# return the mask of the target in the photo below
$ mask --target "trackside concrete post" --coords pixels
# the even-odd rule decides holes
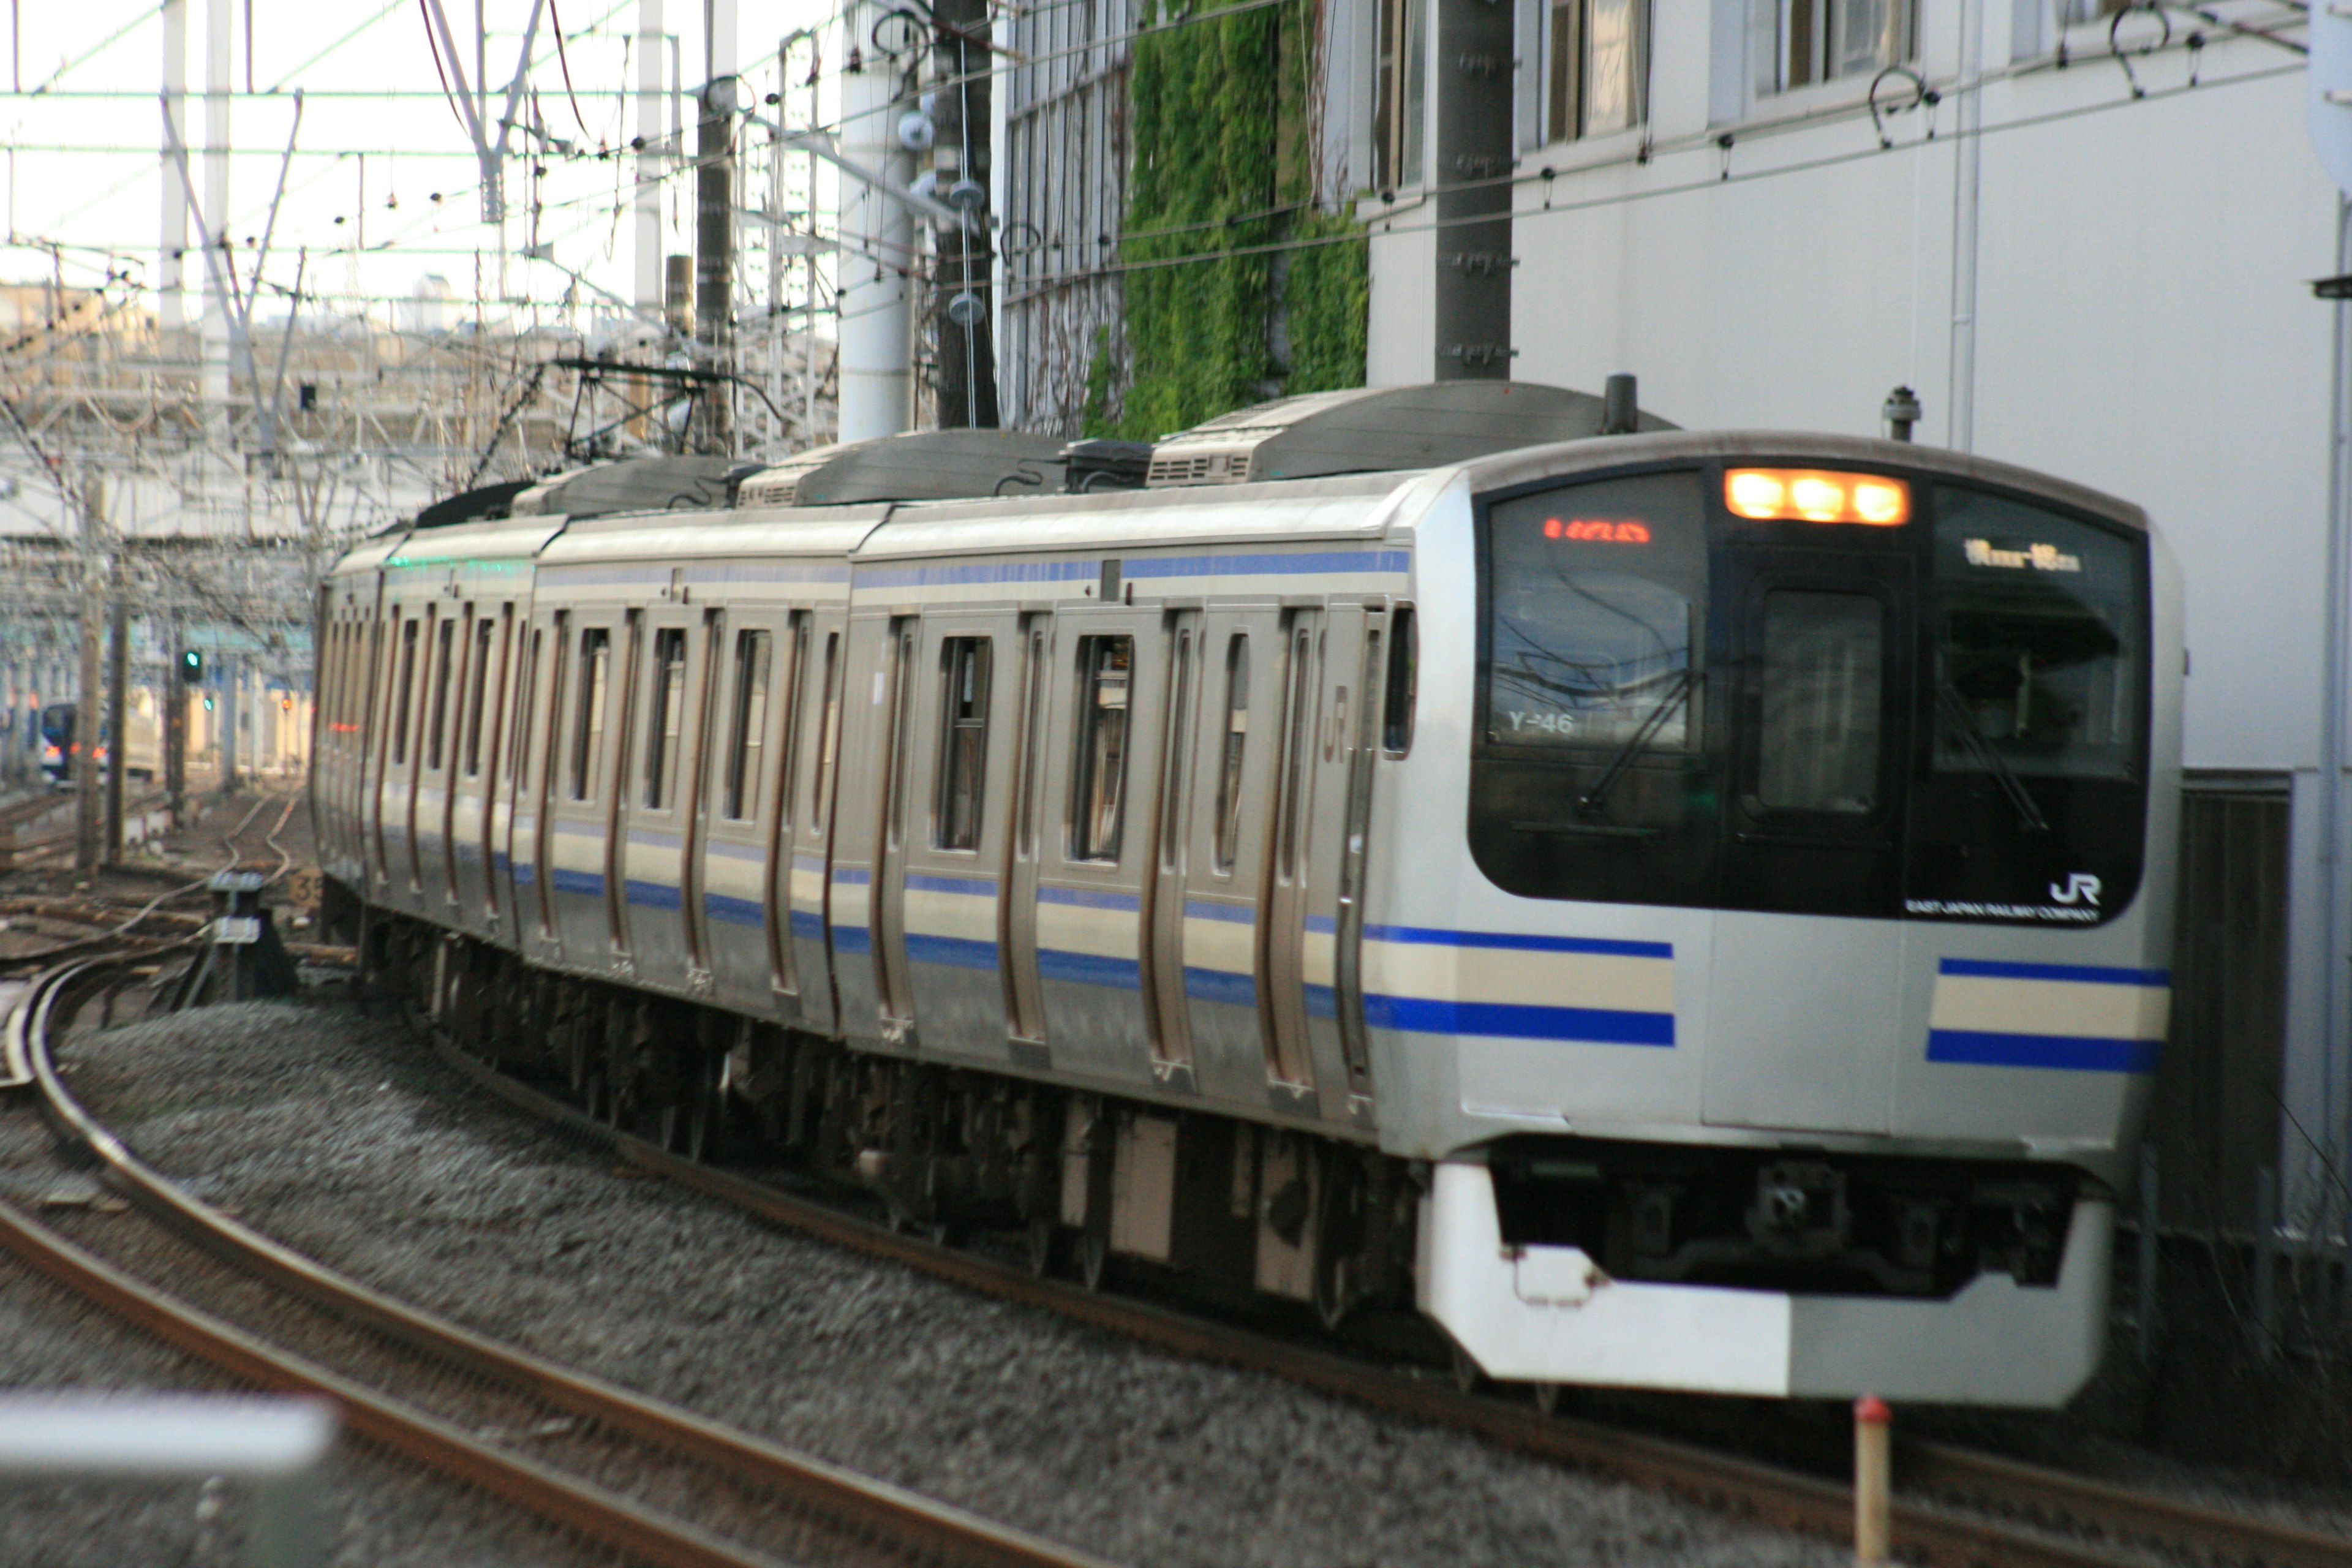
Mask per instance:
[[[1862,1566],[1884,1564],[1890,1559],[1890,1444],[1891,1411],[1876,1395],[1864,1394],[1854,1404],[1854,1561]]]

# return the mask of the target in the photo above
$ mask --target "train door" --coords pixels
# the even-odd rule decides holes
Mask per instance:
[[[1266,858],[1257,924],[1257,992],[1266,1071],[1276,1089],[1304,1099],[1314,1092],[1308,954],[1311,847],[1322,702],[1323,615],[1317,609],[1301,607],[1284,616],[1279,668],[1279,713]]]
[[[521,891],[525,878],[517,864],[517,843],[526,821],[532,820],[527,812],[532,776],[530,766],[541,682],[551,679],[544,654],[546,637],[542,629],[532,625],[527,609],[516,626],[516,651],[512,659],[511,709],[499,764],[506,773],[506,805],[491,844],[506,908],[513,921],[513,940],[520,945],[526,937]]]
[[[404,616],[400,605],[390,605],[383,630],[385,652],[382,664],[384,695],[376,710],[381,717],[368,795],[368,827],[372,841],[374,879],[381,892],[390,893],[391,857],[386,823],[394,769],[406,761],[406,740],[419,622],[415,617]]]
[[[1336,907],[1332,961],[1337,1032],[1347,1080],[1351,1114],[1368,1115],[1371,1109],[1372,1086],[1361,977],[1364,902],[1374,771],[1381,750],[1389,639],[1395,631],[1394,617],[1384,604],[1363,611],[1355,670],[1355,703],[1339,702],[1340,721],[1335,725],[1343,785],[1336,845]]]
[[[499,883],[506,870],[497,851],[505,818],[511,814],[511,794],[500,796],[500,765],[509,714],[508,695],[514,679],[515,652],[514,604],[501,604],[496,626],[494,645],[485,647],[486,668],[495,671],[479,683],[473,731],[468,735],[467,773],[478,780],[480,804],[478,850],[481,879],[481,911],[486,922],[494,929],[503,908]]]
[[[706,622],[704,783],[697,793],[698,849],[694,858],[694,900],[702,909],[698,952],[719,994],[740,1006],[764,1011],[772,1004],[777,961],[791,958],[789,941],[777,947],[772,921],[777,889],[784,881],[777,862],[789,863],[790,781],[771,782],[787,745],[794,648],[774,611],[752,608],[709,618]]]
[[[609,769],[598,782],[605,803],[603,826],[603,888],[610,952],[625,959],[632,952],[626,880],[630,866],[627,839],[631,823],[629,798],[635,734],[640,710],[640,696],[647,683],[645,611],[631,608],[624,613],[623,651],[614,668],[612,704],[615,718]]]
[[[1704,1073],[1703,1116],[1709,1123],[1802,1131],[1887,1131],[1893,1064],[1884,1047],[1885,1020],[1898,1015],[1902,923],[1890,919],[1900,891],[1901,789],[1911,732],[1910,562],[1892,550],[1735,549],[1726,552],[1717,602],[1727,609],[1731,784],[1723,859],[1723,911],[1717,915],[1709,980],[1713,995],[1740,1000],[1713,1014]]]
[[[1202,613],[1193,608],[1169,612],[1162,631],[1164,680],[1159,774],[1144,897],[1141,975],[1153,1071],[1158,1079],[1192,1082],[1193,1055],[1190,1002],[1186,985],[1185,948],[1189,824],[1192,807],[1193,737],[1196,732]]]
[[[442,672],[441,683],[449,710],[442,716],[449,732],[445,736],[437,721],[435,743],[441,784],[439,835],[443,900],[454,910],[461,905],[457,848],[460,797],[464,788],[463,742],[469,717],[478,721],[477,681],[486,660],[476,646],[478,626],[486,632],[489,623],[478,618],[472,603],[467,603],[453,650],[455,665]]]
[[[785,616],[769,677],[772,691],[767,695],[776,715],[772,735],[761,735],[762,764],[746,766],[740,779],[744,792],[765,792],[770,802],[761,889],[769,997],[786,1000],[806,1018],[807,1013],[793,903],[799,830],[814,809],[803,784],[809,763],[802,738],[809,726],[810,689],[822,677],[812,666],[814,640],[811,612],[797,609]],[[811,972],[823,988],[823,965]]]
[[[709,779],[713,735],[712,719],[719,681],[719,656],[725,641],[726,618],[722,611],[707,610],[701,617],[699,649],[689,649],[689,699],[692,713],[684,731],[690,734],[683,754],[669,763],[682,838],[677,872],[686,962],[690,981],[707,987],[710,975],[705,849],[709,818]]]
[[[1013,750],[1007,774],[1007,827],[999,906],[998,945],[1006,1033],[1017,1063],[1045,1066],[1045,1013],[1039,975],[1036,915],[1046,773],[1045,762],[1054,653],[1053,616],[1047,611],[1024,615],[1019,622],[1017,703],[1013,715]]]
[[[841,736],[847,682],[849,626],[845,607],[832,607],[795,619],[803,641],[796,665],[808,672],[793,682],[796,710],[790,742],[793,760],[786,774],[800,802],[793,814],[787,880],[779,899],[780,930],[791,944],[790,969],[779,962],[772,984],[795,987],[803,1024],[814,1030],[839,1033],[842,1015],[833,949],[832,842],[839,786]]]
[[[418,910],[425,907],[423,892],[423,848],[419,835],[422,798],[428,783],[427,753],[437,736],[437,719],[446,710],[446,694],[444,679],[456,624],[435,605],[426,606],[419,658],[419,683],[415,731],[410,738],[410,753],[403,779],[408,890]]]
[[[916,759],[913,737],[921,693],[919,673],[923,625],[918,616],[893,616],[882,648],[881,679],[883,695],[875,752],[880,765],[875,797],[880,807],[872,874],[870,926],[877,1004],[886,1039],[903,1039],[915,1024],[906,949],[906,871]]]
[[[1001,1064],[1007,1057],[999,952],[1003,815],[994,808],[1008,777],[1016,681],[1004,679],[1016,626],[1009,616],[950,613],[926,617],[908,679],[902,849],[893,851],[897,869],[884,896],[897,901],[911,1015],[919,1020],[922,1048]]]
[[[1256,925],[1267,867],[1265,847],[1274,766],[1285,626],[1280,611],[1209,609],[1200,619],[1194,681],[1199,719],[1192,760],[1192,795],[1185,870],[1183,965],[1189,1032],[1197,1082],[1206,1095],[1255,1106],[1265,1102],[1267,1074],[1258,1005]]]

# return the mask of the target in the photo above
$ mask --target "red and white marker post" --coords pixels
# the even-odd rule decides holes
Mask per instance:
[[[1890,1561],[1890,1534],[1891,1410],[1875,1394],[1865,1394],[1854,1402],[1854,1561],[1861,1565],[1880,1565]]]

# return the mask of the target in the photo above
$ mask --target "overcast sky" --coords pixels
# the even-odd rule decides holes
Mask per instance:
[[[521,258],[527,244],[550,244],[554,258],[625,298],[634,292],[634,244],[628,217],[633,159],[593,156],[598,146],[626,152],[637,110],[622,94],[636,79],[637,0],[557,0],[573,91],[569,92],[544,16],[519,119],[581,149],[535,159],[547,175],[536,182],[521,160],[507,163],[505,232],[481,222],[478,168],[465,128],[443,92],[419,0],[209,0],[232,10],[232,178],[226,228],[247,266],[246,241],[262,237],[300,88],[306,98],[265,279],[281,291],[293,284],[298,250],[310,249],[305,292],[343,300],[407,297],[424,274],[442,274],[461,299],[501,293],[499,255],[508,255],[503,293],[555,302],[572,283],[562,272]],[[63,246],[67,282],[92,284],[112,268],[154,283],[161,202],[163,17],[150,0],[14,4],[18,31],[5,102],[7,246],[0,251],[0,281],[31,281],[52,274],[51,243]],[[738,25],[740,70],[758,95],[776,90],[778,38],[830,13],[829,0],[743,3]],[[488,28],[488,79],[500,89],[513,75],[530,0],[478,0]],[[191,172],[202,195],[206,0],[187,0]],[[664,16],[689,92],[704,79],[704,0],[667,0]],[[665,249],[690,249],[691,177],[668,181],[663,207],[673,226]],[[443,0],[470,80],[476,0]],[[282,314],[267,288],[260,316]],[[535,227],[527,203],[535,193],[541,205]],[[188,283],[203,278],[192,256]]]

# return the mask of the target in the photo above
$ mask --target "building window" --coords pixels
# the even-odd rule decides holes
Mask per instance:
[[[1571,140],[1626,130],[1643,122],[1646,113],[1649,16],[1648,0],[1554,0],[1549,10],[1547,129],[1549,141]]]
[[[1756,93],[1761,96],[1844,78],[1872,76],[1909,58],[1914,45],[1916,0],[1751,0],[1751,53]]]
[[[938,796],[935,810],[935,845],[941,849],[970,850],[978,848],[982,811],[990,685],[991,641],[984,637],[956,637],[943,641],[941,663],[943,691]]]
[[[1426,0],[1379,0],[1379,44],[1372,131],[1374,185],[1383,191],[1420,183],[1423,174],[1426,89],[1426,36],[1428,28]]]
[[[1080,684],[1072,818],[1072,860],[1114,862],[1119,859],[1123,821],[1123,789],[1129,725],[1132,638],[1121,637],[1084,637],[1079,645]]]

